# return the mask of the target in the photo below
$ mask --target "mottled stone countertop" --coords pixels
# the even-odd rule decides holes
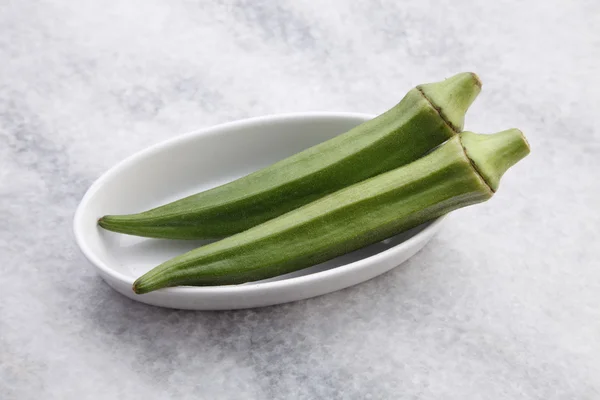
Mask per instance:
[[[600,109],[600,2],[573,0],[472,2],[468,0],[407,2],[375,0],[352,1],[264,0],[131,0],[127,1],[5,0],[0,5],[0,399],[67,399],[600,399],[600,130],[597,122]],[[110,289],[94,272],[75,245],[71,227],[74,210],[88,186],[111,165],[141,149],[184,132],[242,118],[282,112],[319,110],[379,113],[396,103],[410,87],[467,70],[478,72],[485,86],[467,116],[466,129],[488,133],[511,127],[521,127],[531,142],[532,154],[505,176],[501,189],[490,202],[456,212],[425,249],[395,270],[358,286],[305,301],[260,309],[225,312],[196,312],[161,309],[129,300]]]

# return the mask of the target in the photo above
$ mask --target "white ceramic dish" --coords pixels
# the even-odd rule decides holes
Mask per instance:
[[[441,219],[424,224],[407,232],[316,266],[268,280],[232,286],[167,288],[143,295],[136,295],[131,288],[133,280],[165,260],[201,245],[200,241],[173,241],[141,238],[109,232],[97,227],[97,220],[101,215],[138,212],[226,182],[268,165],[311,146],[329,139],[371,118],[370,115],[347,113],[297,113],[254,118],[225,124],[180,136],[151,147],[128,158],[105,173],[91,186],[81,201],[74,218],[74,231],[77,242],[83,253],[106,282],[117,291],[135,300],[154,305],[182,309],[209,310],[235,309],[265,306],[309,298],[342,289],[370,279],[387,271],[405,261],[423,247],[439,228]]]

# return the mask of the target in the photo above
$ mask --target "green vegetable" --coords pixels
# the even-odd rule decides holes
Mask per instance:
[[[196,239],[224,237],[247,229],[297,208],[342,188],[414,161],[462,130],[465,113],[480,91],[481,83],[474,73],[462,73],[441,82],[420,85],[409,91],[399,104],[381,115],[334,138],[230,183],[138,214],[105,216],[99,220],[99,225],[108,230],[140,236],[176,239]]]
[[[489,199],[497,188],[499,180],[506,170],[529,153],[528,145],[520,130],[512,129],[491,135],[482,135],[466,132],[454,137],[427,155],[410,164],[382,174],[346,188],[243,232],[183,254],[158,266],[138,279],[132,287],[136,293],[145,293],[166,287],[191,284],[196,286],[238,284],[272,277],[307,267],[382,240],[454,210]]]

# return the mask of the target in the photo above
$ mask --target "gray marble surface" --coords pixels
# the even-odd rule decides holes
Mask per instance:
[[[0,3],[0,399],[351,399],[600,399],[600,132],[596,121],[600,103],[600,4],[596,1],[384,1],[232,0],[228,1],[140,0],[119,1],[5,0]],[[310,300],[262,309],[228,312],[186,312],[156,308],[133,302],[110,290],[79,253],[70,230],[74,210],[89,184],[111,165],[138,150],[187,131],[245,117],[292,111],[336,110],[378,113],[395,104],[412,85],[444,78],[462,70],[477,71],[485,88],[468,115],[466,128],[483,133],[519,126],[528,136],[534,153],[506,175],[498,195],[488,203],[455,212],[439,235],[417,256],[389,273],[358,286]]]

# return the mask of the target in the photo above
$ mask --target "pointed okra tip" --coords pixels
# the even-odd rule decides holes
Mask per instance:
[[[159,288],[161,288],[156,285],[152,284],[152,282],[148,282],[147,275],[149,275],[148,273],[135,280],[132,286],[133,291],[137,294],[143,294],[151,292]]]
[[[103,228],[108,230],[112,230],[114,224],[119,222],[119,216],[107,215],[102,216],[104,217],[99,218],[97,222],[99,226]]]
[[[104,228],[104,227],[106,224],[106,216],[104,216],[102,217],[97,220],[97,224],[100,226]]]
[[[142,284],[141,286],[138,278],[133,284],[132,286],[132,290],[137,294],[142,294],[147,293],[146,289],[145,291]]]
[[[132,286],[132,290],[137,294],[143,294],[167,287],[173,286],[168,273],[169,270],[170,260],[147,272],[143,275],[135,280]]]
[[[417,88],[440,114],[444,120],[454,131],[458,132],[462,131],[466,112],[479,94],[481,90],[482,84],[479,78],[475,73],[469,72],[463,72],[455,75],[443,81],[419,85]]]
[[[136,228],[144,221],[134,214],[132,215],[105,215],[97,220],[97,224],[104,229],[115,232],[123,233],[128,234],[136,234]]]
[[[522,132],[518,129],[510,129],[493,134],[478,134],[471,132],[461,132],[460,139],[466,154],[475,168],[491,189],[495,192],[498,188],[500,180],[504,173],[511,167],[530,153],[530,149],[529,144]]]

